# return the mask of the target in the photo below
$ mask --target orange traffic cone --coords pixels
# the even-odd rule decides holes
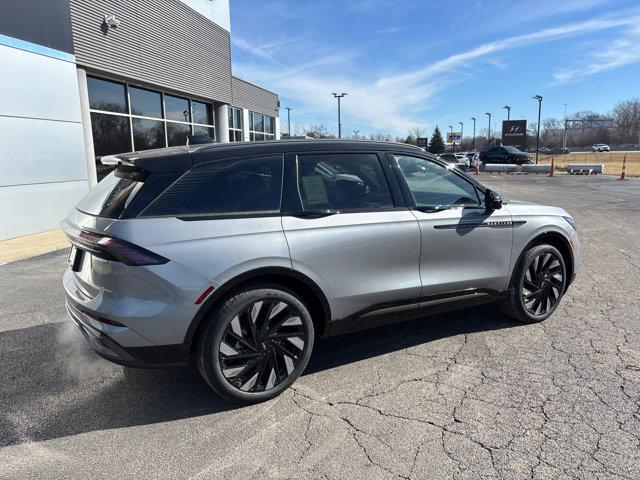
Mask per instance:
[[[626,180],[626,174],[625,169],[626,171],[626,165],[627,155],[626,153],[623,159],[621,175],[619,179],[617,180]]]
[[[554,175],[555,170],[554,157],[552,157],[551,160],[551,164],[549,177],[553,177]]]

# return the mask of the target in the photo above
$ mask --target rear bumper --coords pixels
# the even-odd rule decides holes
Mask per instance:
[[[84,314],[82,309],[71,299],[67,298],[66,306],[68,314],[77,326],[90,347],[100,356],[114,363],[135,368],[163,368],[184,367],[189,363],[189,346],[184,344],[138,347],[125,347],[119,344],[106,334],[90,325],[88,317]]]

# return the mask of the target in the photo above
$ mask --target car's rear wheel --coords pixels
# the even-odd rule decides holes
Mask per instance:
[[[293,292],[276,284],[261,284],[247,287],[234,293],[224,301],[208,319],[199,341],[196,361],[203,378],[219,395],[231,401],[242,403],[252,403],[267,400],[278,395],[292,384],[300,375],[308,363],[314,340],[313,322],[305,303]]]
[[[512,318],[525,323],[533,323],[542,321],[549,317],[556,309],[564,293],[566,285],[566,267],[561,253],[551,245],[544,244],[532,247],[524,254],[513,276],[511,287],[511,293],[503,299],[501,305],[503,312]]]

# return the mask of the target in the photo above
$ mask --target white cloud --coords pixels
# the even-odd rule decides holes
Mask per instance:
[[[594,51],[582,61],[570,67],[560,69],[554,73],[554,84],[559,85],[572,83],[583,79],[586,77],[608,71],[628,65],[640,62],[640,27],[636,26],[628,30],[620,37],[610,42],[604,44],[601,48]]]
[[[389,35],[397,33],[400,31],[400,28],[395,26],[391,26],[383,29],[378,30],[377,33],[381,35]]]
[[[503,51],[580,35],[616,27],[627,27],[639,23],[640,15],[631,16],[603,17],[546,29],[531,33],[509,37],[483,44],[469,50],[452,55],[414,70],[391,76],[375,77],[374,64],[370,71],[354,70],[356,51],[341,53],[316,52],[311,58],[301,58],[299,62],[286,65],[264,50],[236,37],[232,40],[235,46],[265,61],[258,64],[254,62],[235,64],[233,68],[244,76],[275,90],[298,105],[296,114],[297,118],[310,123],[330,123],[326,121],[335,117],[335,102],[329,94],[334,91],[348,92],[348,97],[344,99],[343,124],[356,124],[380,131],[387,131],[400,135],[405,134],[409,126],[419,124],[424,126],[424,114],[435,95],[447,88],[468,78],[472,67],[480,61],[495,65],[495,54]],[[610,53],[603,53],[600,58],[602,64],[614,69],[616,62],[626,61],[614,56],[612,44]],[[638,48],[627,48],[627,54],[622,56],[630,62],[638,53]],[[563,72],[558,72],[559,78],[563,78]],[[287,58],[297,58],[294,54]]]

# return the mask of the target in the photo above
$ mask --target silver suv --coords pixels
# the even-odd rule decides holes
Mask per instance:
[[[72,245],[64,280],[69,314],[97,354],[120,364],[137,367],[178,366],[194,361],[208,384],[223,397],[238,402],[254,402],[272,398],[291,385],[306,367],[315,339],[384,323],[497,301],[508,316],[520,322],[540,322],[552,314],[575,275],[579,245],[573,218],[560,208],[501,200],[500,196],[452,166],[413,146],[390,143],[322,140],[203,145],[124,154],[110,160],[117,168],[87,194],[61,224]]]

